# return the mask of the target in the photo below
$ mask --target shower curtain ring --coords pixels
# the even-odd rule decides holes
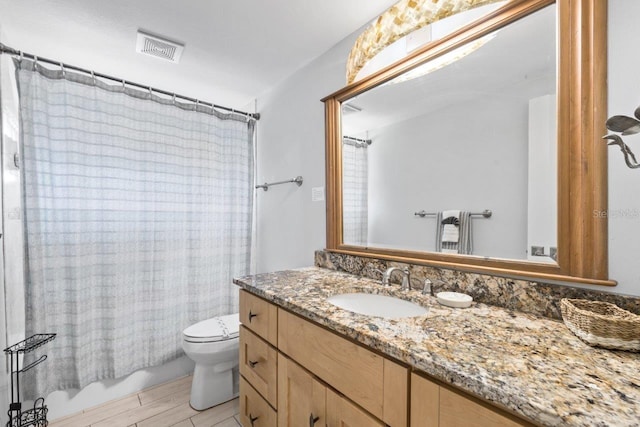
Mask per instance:
[[[176,95],[177,94],[173,93],[172,100],[172,101],[175,106],[176,100]]]
[[[150,97],[154,96],[153,95],[152,88],[150,85],[148,88]]]
[[[60,65],[62,73],[63,78],[64,78],[66,74],[65,70],[64,63],[60,62]]]
[[[122,86],[123,90],[126,89],[126,82],[123,78],[122,80]]]
[[[19,63],[22,64],[24,57],[24,52],[20,51],[19,54]]]
[[[96,83],[96,79],[94,71],[92,70],[91,72],[91,76],[92,82],[95,86]]]

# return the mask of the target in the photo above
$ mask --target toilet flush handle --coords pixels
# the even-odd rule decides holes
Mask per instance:
[[[249,314],[248,318],[249,316],[249,321],[251,324],[252,318],[257,316],[257,314],[252,313],[251,309],[250,311]]]

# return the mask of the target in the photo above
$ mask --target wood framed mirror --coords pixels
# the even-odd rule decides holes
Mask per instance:
[[[608,278],[607,223],[607,150],[601,136],[605,134],[607,99],[606,86],[607,0],[511,0],[473,21],[407,54],[404,58],[369,75],[324,98],[326,119],[327,251],[332,252],[505,276],[550,281],[586,283],[613,286],[616,282]],[[552,114],[557,171],[550,181],[555,187],[541,192],[553,194],[552,230],[556,240],[546,248],[558,250],[552,260],[539,260],[531,256],[533,240],[524,238],[519,245],[523,255],[505,255],[500,251],[508,245],[491,240],[501,234],[523,234],[522,230],[512,233],[500,220],[522,216],[531,236],[531,223],[536,214],[531,210],[518,214],[511,212],[508,204],[497,201],[492,205],[502,207],[491,220],[495,229],[482,236],[482,244],[492,242],[495,248],[477,253],[446,253],[425,247],[369,238],[360,242],[345,236],[343,163],[349,154],[342,153],[346,135],[343,127],[351,129],[354,122],[343,115],[343,107],[380,98],[392,106],[394,99],[382,92],[395,82],[406,82],[408,73],[426,67],[436,84],[422,88],[448,87],[444,79],[452,78],[463,61],[453,67],[442,60],[470,45],[494,37],[493,48],[466,49],[473,52],[463,59],[470,68],[479,66],[472,57],[498,49],[500,40],[513,43],[516,39],[522,46],[504,55],[518,54],[511,62],[524,63],[536,55],[532,45],[547,34],[530,23],[545,20],[555,26],[553,62],[554,74]],[[415,225],[429,239],[435,238],[437,224],[418,223],[417,215],[421,209],[434,213],[451,207],[428,195],[422,195],[423,205],[402,206],[406,219],[390,216],[378,218],[377,223],[385,223],[387,235],[391,235],[406,222]],[[459,114],[457,110],[449,110],[435,103],[415,120],[423,124],[430,117]],[[471,68],[458,74],[479,76],[475,84],[490,86],[491,69],[480,71]],[[407,93],[435,99],[446,98],[451,89],[440,96],[427,89],[417,91],[404,83]],[[527,164],[513,168],[519,183],[524,169],[529,183],[534,182],[530,155]],[[462,196],[454,207],[476,212],[493,206],[467,205],[472,197]],[[435,177],[412,177],[413,182],[422,180],[423,187],[433,187],[446,178],[440,171]],[[479,167],[496,168],[490,160],[506,151],[504,146],[495,152],[486,152]],[[531,41],[511,35],[516,27],[528,25]],[[417,190],[395,184],[395,194],[414,195]],[[518,136],[528,132],[519,130],[509,134],[510,145],[522,144]],[[504,192],[488,180],[484,185],[488,194]],[[515,67],[513,72],[525,79],[535,80],[529,72]],[[441,154],[414,156],[426,166],[427,157],[440,158]],[[541,126],[531,124],[531,103],[529,103],[529,135]],[[385,170],[409,168],[394,162]],[[402,205],[403,201],[388,199],[390,205]],[[551,8],[554,12],[551,21],[544,17]],[[356,137],[351,139],[360,144],[370,140]],[[499,64],[494,74],[501,75],[504,66]],[[454,166],[466,170],[465,163],[457,161]],[[523,189],[514,191],[528,193],[526,178]],[[511,202],[516,208],[528,202]],[[505,122],[485,124],[490,128]],[[455,82],[452,87],[463,87],[462,83]],[[413,154],[399,154],[407,159]],[[476,150],[483,151],[485,146],[481,145]],[[433,164],[422,171],[434,169]],[[500,61],[486,60],[492,64]],[[438,61],[440,65],[428,66]]]

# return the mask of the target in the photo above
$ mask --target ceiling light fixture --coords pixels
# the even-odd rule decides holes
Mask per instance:
[[[350,53],[347,63],[347,83],[349,84],[363,77],[360,72],[370,61],[384,50],[417,30],[445,19],[482,6],[499,3],[494,9],[500,6],[505,0],[401,0],[379,16],[357,39]],[[431,30],[427,35],[419,37],[426,37],[425,43],[440,38],[431,35]],[[461,24],[456,22],[457,28],[471,21]],[[389,62],[380,66],[377,70],[391,63]]]
[[[497,32],[494,32],[464,45],[431,60],[413,69],[408,71],[389,81],[384,84],[395,84],[405,82],[425,75],[445,67],[461,59],[474,52],[496,37]]]

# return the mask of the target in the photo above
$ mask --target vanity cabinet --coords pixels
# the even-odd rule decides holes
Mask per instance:
[[[383,426],[398,427],[513,427],[533,425],[487,403],[429,379],[371,350],[361,345],[246,292],[240,290],[241,319],[240,338],[240,417],[243,427],[370,427]]]
[[[278,318],[278,341],[279,351],[287,355],[326,383],[373,415],[391,426],[407,426],[408,369],[365,348],[284,310],[279,309]]]
[[[411,373],[411,427],[511,427],[534,426],[529,423],[476,399],[436,383],[415,373]]]
[[[408,425],[408,407],[409,369],[375,353],[362,346],[282,309],[241,289],[240,294],[240,375],[240,418],[244,427],[289,426],[332,426],[349,427],[384,426],[399,427]]]

